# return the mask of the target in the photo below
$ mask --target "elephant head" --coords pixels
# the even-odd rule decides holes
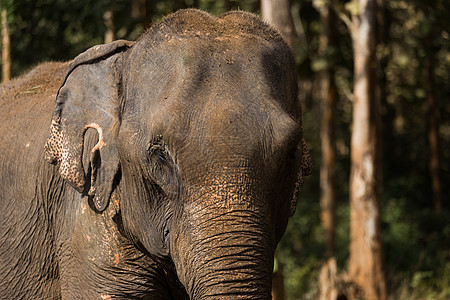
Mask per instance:
[[[123,41],[91,48],[72,62],[66,79],[59,91],[51,127],[51,135],[46,146],[47,159],[53,163],[59,163],[61,176],[79,191],[90,194],[99,213],[106,208],[112,191],[117,188],[120,192],[120,209],[125,235],[150,255],[162,261],[170,261],[175,267],[177,276],[192,299],[224,298],[270,299],[270,292],[274,250],[284,232],[289,216],[293,213],[302,176],[310,172],[309,158],[302,134],[301,110],[297,100],[297,85],[294,60],[291,51],[280,35],[254,15],[241,12],[228,13],[216,18],[196,10],[184,10],[167,17],[147,31],[135,44]],[[82,165],[83,135],[88,128],[97,129],[100,140],[91,153],[91,173],[88,177]]]

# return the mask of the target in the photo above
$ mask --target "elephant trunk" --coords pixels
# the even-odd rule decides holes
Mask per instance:
[[[263,205],[247,193],[242,193],[242,188],[239,194],[228,191],[219,195],[210,196],[184,205],[184,212],[183,225],[171,233],[171,250],[179,278],[184,285],[191,299],[271,299],[271,287],[273,264],[274,241],[271,223],[270,209]]]

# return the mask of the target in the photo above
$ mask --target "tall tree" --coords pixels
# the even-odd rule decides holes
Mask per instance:
[[[274,264],[274,269],[272,281],[272,300],[284,300],[285,298],[284,280],[283,271],[283,266],[277,257],[275,255]]]
[[[441,184],[439,170],[439,129],[436,111],[436,90],[434,74],[435,70],[435,60],[436,50],[433,44],[435,39],[435,32],[432,28],[437,27],[436,22],[430,21],[430,28],[424,39],[424,43],[426,54],[424,69],[424,74],[426,90],[426,107],[427,123],[429,154],[429,168],[434,212],[438,217],[441,213],[442,207]],[[424,10],[432,13],[434,8],[429,6],[428,2]]]
[[[109,9],[103,15],[104,22],[106,29],[104,38],[104,42],[106,43],[110,43],[114,41],[115,39],[115,32],[113,15],[113,11]]]
[[[321,213],[320,211],[321,223],[324,231],[325,251],[325,258],[319,275],[320,293],[320,300],[335,300],[337,297],[336,281],[337,273],[336,261],[334,257],[335,247],[335,234],[336,218],[335,214],[336,206],[335,163],[336,158],[335,123],[336,100],[337,94],[334,76],[334,61],[333,57],[336,49],[336,17],[330,1],[326,1],[314,0],[314,6],[320,12],[321,28],[319,43],[320,66],[319,75],[319,94],[322,111],[322,117],[320,133],[322,161],[320,171],[320,186],[321,192],[320,201]]]
[[[8,20],[8,16],[6,7],[1,6],[1,14],[2,36],[2,82],[9,81],[11,77],[11,65],[10,36]]]
[[[148,28],[151,25],[152,21],[152,1],[150,0],[133,0],[131,3],[131,15],[133,19],[140,19],[144,28]]]
[[[262,17],[268,22],[279,30],[283,35],[289,45],[293,47],[296,41],[297,37],[292,17],[290,10],[290,0],[261,0],[261,9]]]
[[[438,217],[441,213],[442,208],[441,185],[439,171],[439,148],[438,143],[439,139],[438,128],[438,124],[436,114],[436,97],[434,79],[434,60],[432,55],[428,55],[425,64],[425,74],[427,93],[426,102],[428,125],[428,140],[430,156],[429,165],[429,171],[430,173],[433,202],[434,212]]]
[[[347,21],[350,29],[354,54],[353,122],[351,137],[350,209],[350,254],[348,266],[349,280],[353,283],[360,295],[350,295],[354,298],[359,297],[365,299],[386,299],[386,287],[382,259],[382,252],[380,232],[379,190],[381,182],[381,163],[380,106],[379,99],[376,95],[376,67],[377,29],[377,0],[353,0],[346,5],[353,17]]]

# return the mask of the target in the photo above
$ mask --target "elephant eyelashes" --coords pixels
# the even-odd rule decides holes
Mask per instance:
[[[164,150],[162,149],[156,149],[152,151],[152,155],[153,155],[161,162],[165,164],[169,163],[168,162],[165,156]]]
[[[167,157],[167,153],[166,148],[163,142],[159,139],[150,144],[148,150],[147,150],[149,155],[152,159],[156,159],[160,162],[164,164],[169,164]]]
[[[179,180],[177,172],[177,168],[173,158],[161,138],[157,138],[157,139],[150,143],[149,144],[147,150],[147,155],[148,159],[147,163],[147,169],[149,173],[149,178],[164,191],[164,194],[169,195],[167,194],[176,195],[179,191]]]

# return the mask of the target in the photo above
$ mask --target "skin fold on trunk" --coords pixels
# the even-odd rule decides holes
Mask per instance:
[[[171,235],[171,247],[179,278],[186,288],[188,293],[192,299],[271,299],[271,289],[274,243],[268,218],[270,214],[263,205],[260,197],[251,193],[249,188],[245,186],[249,179],[244,177],[235,179],[242,184],[234,184],[234,188],[223,189],[223,186],[211,185],[200,189],[195,196],[196,200],[184,205],[184,211],[189,212],[180,217],[181,222],[188,225]],[[215,179],[220,182],[225,179]]]

